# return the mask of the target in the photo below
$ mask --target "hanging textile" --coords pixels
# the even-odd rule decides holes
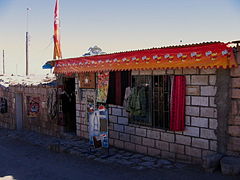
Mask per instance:
[[[125,92],[127,87],[130,87],[131,85],[131,71],[125,71],[121,72],[121,81],[118,83],[121,84],[121,92],[120,96],[121,94],[120,103],[115,105],[118,105],[123,106],[124,104],[124,98],[126,94]]]
[[[53,37],[54,43],[54,48],[53,59],[61,59],[62,57],[61,46],[60,39],[60,35],[59,31],[60,27],[59,12],[59,0],[56,0],[55,8],[54,13],[54,33]]]
[[[103,106],[99,106],[99,108],[98,109],[93,111],[94,112],[88,112],[89,130],[89,141],[90,145],[94,145],[96,147],[94,148],[102,147],[107,148],[109,147],[108,132],[108,110]]]
[[[170,120],[170,130],[175,131],[182,131],[184,130],[185,122],[185,103],[186,85],[186,81],[185,76],[175,76],[173,80],[172,93],[171,103]]]
[[[8,107],[7,103],[7,99],[3,98],[0,98],[0,113],[7,113]]]
[[[129,102],[129,97],[131,94],[131,89],[132,88],[128,87],[125,89],[125,93],[123,105],[124,108],[127,109]]]
[[[51,119],[54,119],[57,115],[58,106],[57,105],[57,89],[53,89],[49,91],[48,95],[47,104],[48,110],[48,114]]]
[[[125,92],[126,88],[130,86],[131,84],[131,72],[129,71],[117,71],[115,72],[110,72],[109,75],[109,87],[108,91],[107,104],[112,104],[122,106],[124,101]]]
[[[128,98],[128,103],[126,109],[131,115],[136,116],[143,116],[143,117],[147,115],[147,110],[148,98],[147,93],[149,89],[148,86],[143,86],[141,87],[133,87],[131,91],[131,93]]]
[[[115,82],[116,80],[115,87],[115,104],[118,105],[122,105],[122,95],[121,97],[122,92],[121,83],[122,85],[121,71],[117,71],[116,73],[115,71]]]
[[[98,73],[97,77],[98,81],[97,86],[97,102],[104,103],[106,103],[108,93],[109,81],[109,72],[100,72],[102,73]]]

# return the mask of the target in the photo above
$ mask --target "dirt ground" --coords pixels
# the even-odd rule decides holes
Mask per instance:
[[[0,177],[9,176],[8,179],[27,180],[78,180],[82,179],[87,180],[104,180],[108,179],[121,180],[129,179],[133,180],[135,179],[142,180],[149,179],[153,180],[157,179],[162,180],[193,180],[215,180],[213,179],[222,180],[238,179],[240,177],[224,176],[219,172],[211,173],[207,173],[196,167],[189,167],[178,169],[169,169],[165,168],[153,169],[147,169],[139,170],[109,163],[103,163],[87,159],[83,157],[78,157],[70,154],[56,153],[50,151],[40,146],[33,145],[25,141],[20,140],[10,136],[3,136],[1,133],[0,140],[0,160],[1,164],[0,171]]]

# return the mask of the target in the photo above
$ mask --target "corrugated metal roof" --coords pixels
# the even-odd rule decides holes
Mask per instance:
[[[122,53],[126,53],[130,52],[129,53],[133,52],[142,51],[155,49],[159,49],[176,48],[189,47],[196,46],[200,46],[209,44],[220,43],[224,43],[220,41],[209,41],[211,42],[207,42],[195,43],[191,44],[175,45],[171,46],[155,47],[143,49],[131,50],[124,51],[114,52],[103,54],[91,56],[91,57],[95,57],[95,56],[99,57],[107,55],[118,54]],[[78,57],[61,58],[63,59],[49,60],[48,63],[49,61],[64,60],[78,58],[83,57],[85,56],[77,56]]]

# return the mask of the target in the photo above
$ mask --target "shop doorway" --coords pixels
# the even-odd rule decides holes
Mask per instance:
[[[62,102],[62,108],[64,121],[65,127],[65,132],[68,133],[76,133],[76,105],[75,86],[75,78],[63,78],[63,83],[64,89],[63,87]]]
[[[16,116],[16,126],[17,130],[21,130],[23,126],[23,98],[22,94],[18,93],[15,96]]]

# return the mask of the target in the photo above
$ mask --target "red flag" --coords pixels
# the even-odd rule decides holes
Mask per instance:
[[[59,15],[59,0],[56,0],[55,8],[54,13],[54,37],[53,35],[54,41],[54,50],[53,59],[61,59],[62,57],[61,47],[60,44],[60,40],[59,25],[59,20],[60,22]]]

